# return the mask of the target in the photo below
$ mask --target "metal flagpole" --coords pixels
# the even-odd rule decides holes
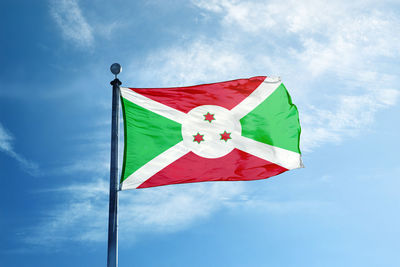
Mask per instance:
[[[110,68],[111,72],[115,75],[115,79],[109,83],[113,86],[112,107],[112,118],[111,141],[111,151],[110,174],[110,186],[109,209],[109,217],[108,240],[108,244],[107,267],[117,267],[118,263],[118,222],[117,218],[119,184],[118,179],[118,149],[119,127],[119,109],[120,87],[121,83],[117,77],[117,75],[121,72],[122,68],[118,63],[113,63]]]

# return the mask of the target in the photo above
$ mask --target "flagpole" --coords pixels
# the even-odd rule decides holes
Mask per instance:
[[[118,192],[119,188],[118,175],[118,148],[119,126],[119,109],[120,87],[121,83],[117,77],[117,75],[121,72],[122,68],[118,63],[113,63],[110,68],[111,72],[115,75],[115,79],[110,82],[113,88],[112,105],[112,116],[111,139],[111,148],[110,171],[110,185],[109,208],[109,216],[108,239],[108,244],[107,267],[118,267],[118,219],[117,215],[118,203]]]

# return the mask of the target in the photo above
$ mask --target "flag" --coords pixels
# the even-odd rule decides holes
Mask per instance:
[[[163,88],[120,88],[124,122],[124,153],[122,173],[120,183],[120,190],[152,187],[173,184],[209,181],[231,181],[264,179],[292,169],[302,167],[299,145],[300,127],[298,112],[280,78],[259,77],[185,87]]]

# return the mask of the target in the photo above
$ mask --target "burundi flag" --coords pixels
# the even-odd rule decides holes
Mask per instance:
[[[121,93],[124,121],[124,156],[120,190],[152,187],[172,184],[211,181],[228,181],[264,179],[302,166],[299,147],[300,127],[297,110],[280,78],[258,77],[185,87],[165,88],[121,88]]]

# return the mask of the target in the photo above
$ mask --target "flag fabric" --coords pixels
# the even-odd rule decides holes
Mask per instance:
[[[298,112],[280,78],[259,77],[185,87],[165,88],[130,88],[120,87],[124,121],[124,158],[120,186],[121,190],[152,187],[173,184],[209,181],[231,181],[264,179],[303,166],[299,149],[300,127]]]

